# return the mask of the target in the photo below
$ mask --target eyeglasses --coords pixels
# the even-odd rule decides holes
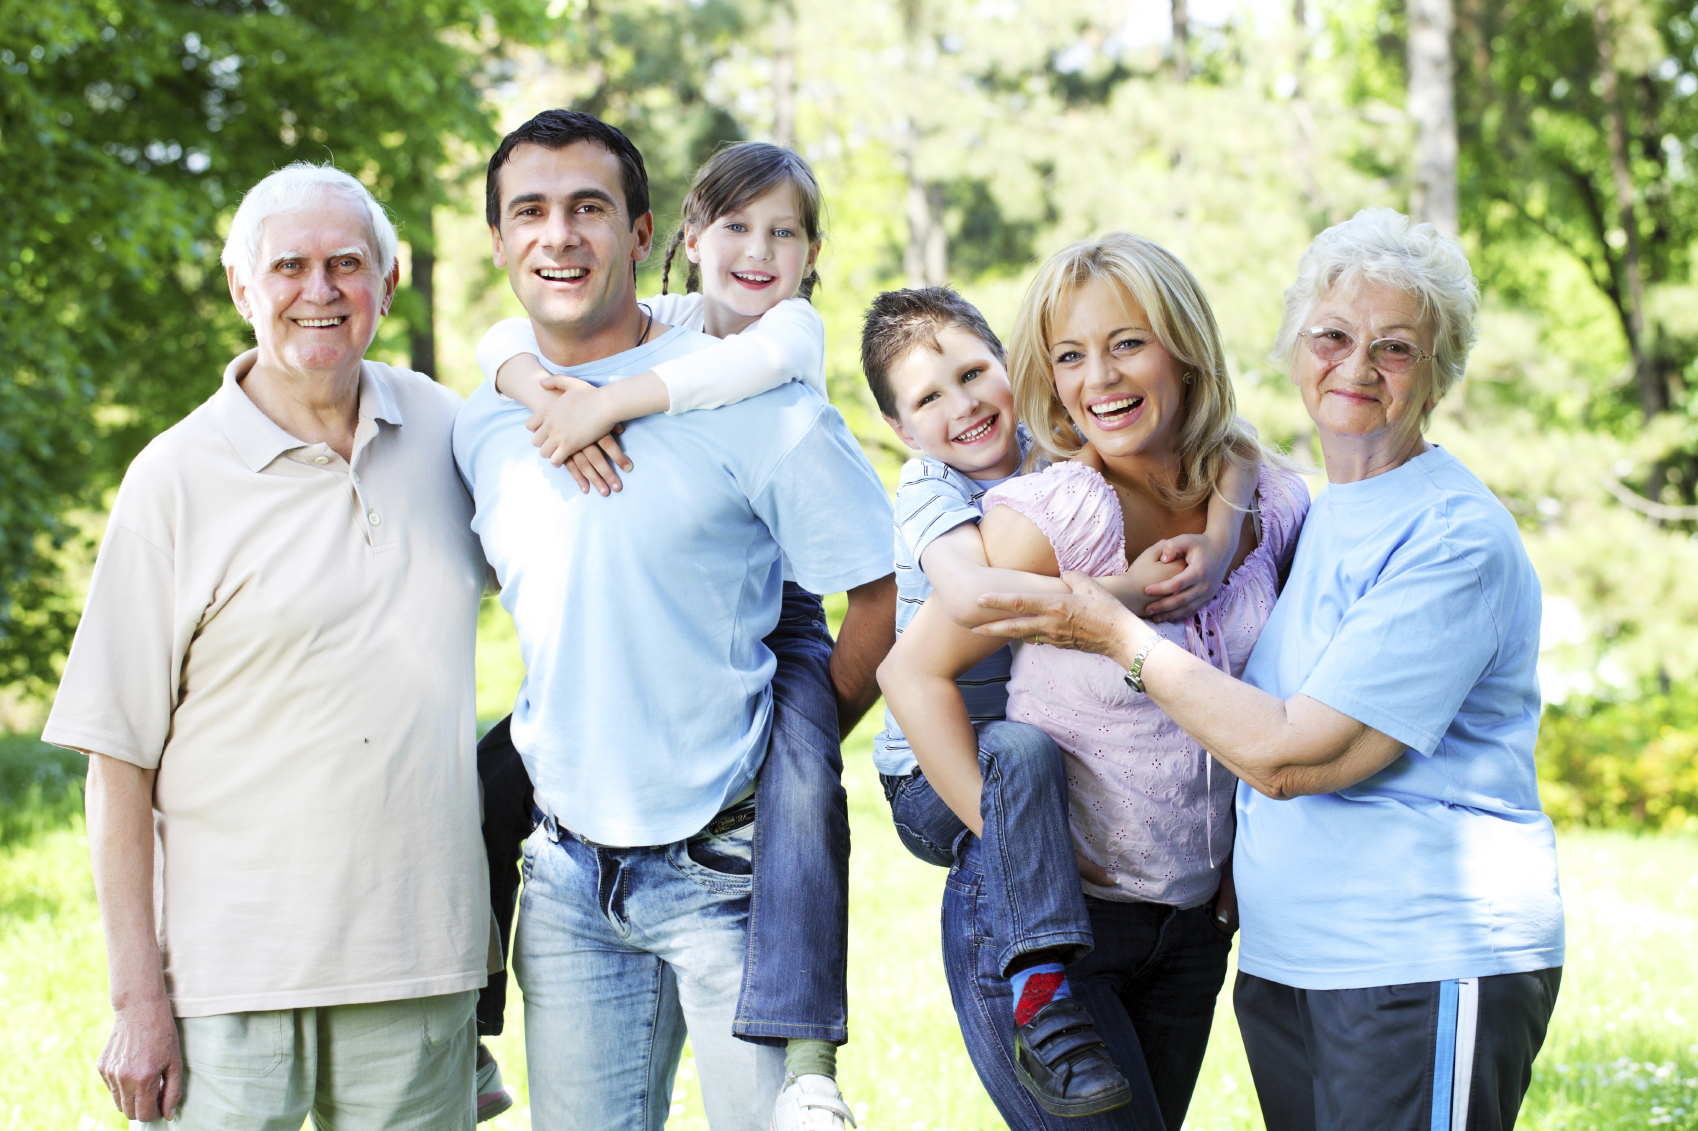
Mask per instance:
[[[1368,346],[1368,357],[1371,365],[1382,372],[1395,373],[1407,372],[1421,361],[1433,358],[1413,343],[1402,339],[1387,337],[1371,341]],[[1311,350],[1318,359],[1327,362],[1340,362],[1353,355],[1357,346],[1357,339],[1349,333],[1336,327],[1314,326],[1300,332],[1300,336],[1307,339]]]

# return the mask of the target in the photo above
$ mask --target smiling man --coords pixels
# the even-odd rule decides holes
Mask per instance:
[[[777,626],[786,560],[797,582],[815,593],[849,592],[850,611],[832,665],[843,699],[869,703],[890,625],[891,512],[884,490],[837,411],[797,382],[722,408],[629,421],[622,439],[636,469],[613,497],[582,495],[568,473],[539,457],[524,424],[530,412],[485,384],[471,396],[455,428],[455,455],[476,502],[475,525],[517,627],[527,675],[512,714],[511,734],[534,784],[539,826],[524,846],[525,888],[516,931],[515,971],[525,996],[531,1115],[538,1130],[660,1129],[670,1108],[673,1074],[687,1032],[694,1049],[710,1125],[717,1131],[762,1129],[785,1077],[783,1048],[742,1042],[731,1035],[747,944],[755,776],[769,748],[775,659],[762,640]],[[643,160],[623,134],[588,115],[550,110],[508,135],[489,162],[487,204],[497,264],[506,268],[550,368],[601,386],[715,343],[713,337],[656,323],[636,301],[634,266],[649,253],[653,232]]]
[[[296,1131],[306,1119],[347,1131],[437,1131],[474,1126],[472,1007],[490,964],[490,915],[477,816],[474,655],[477,608],[485,571],[449,442],[460,399],[425,376],[363,359],[397,287],[396,235],[382,208],[356,179],[334,168],[295,164],[270,175],[243,197],[224,251],[231,292],[259,347],[231,362],[212,398],[154,440],[129,467],[113,507],[84,613],[43,738],[88,753],[88,837],[107,945],[115,1026],[98,1066],[118,1108],[143,1125],[175,1116],[188,1131]]]

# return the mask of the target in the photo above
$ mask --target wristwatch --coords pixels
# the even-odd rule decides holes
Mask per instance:
[[[1136,655],[1131,664],[1126,670],[1124,677],[1126,684],[1134,691],[1140,694],[1146,693],[1142,672],[1143,667],[1148,657],[1157,646],[1164,642],[1164,638],[1156,634]]]

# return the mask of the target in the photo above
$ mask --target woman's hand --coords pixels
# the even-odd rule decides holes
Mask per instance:
[[[974,628],[976,634],[1047,644],[1104,655],[1126,665],[1155,631],[1138,619],[1101,585],[1083,573],[1069,571],[1061,574],[1070,591],[1066,596],[1011,593],[987,593],[978,599],[982,607],[1006,611],[1011,617]]]
[[[95,1067],[107,1085],[116,1106],[131,1120],[147,1122],[174,1117],[183,1094],[183,1065],[172,1010],[163,994],[118,1010],[113,1029]]]

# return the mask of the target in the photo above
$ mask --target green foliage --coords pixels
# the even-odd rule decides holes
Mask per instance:
[[[1684,690],[1678,694],[1649,696],[1618,702],[1581,702],[1547,707],[1541,726],[1537,757],[1542,802],[1546,811],[1559,825],[1698,832],[1698,695]]]
[[[71,533],[61,516],[112,483],[141,446],[214,390],[222,367],[248,341],[219,270],[220,223],[247,187],[288,160],[333,160],[364,178],[405,223],[444,198],[438,179],[458,138],[483,143],[495,136],[479,88],[484,55],[473,39],[493,23],[534,35],[539,17],[523,0],[309,0],[288,5],[256,0],[0,0],[0,172],[9,194],[0,218],[0,349],[14,369],[0,391],[0,583],[0,682],[50,681],[73,617],[55,601],[54,550]]]
[[[83,811],[83,783],[87,768],[86,756],[42,743],[30,735],[0,735],[0,850],[71,824]]]

